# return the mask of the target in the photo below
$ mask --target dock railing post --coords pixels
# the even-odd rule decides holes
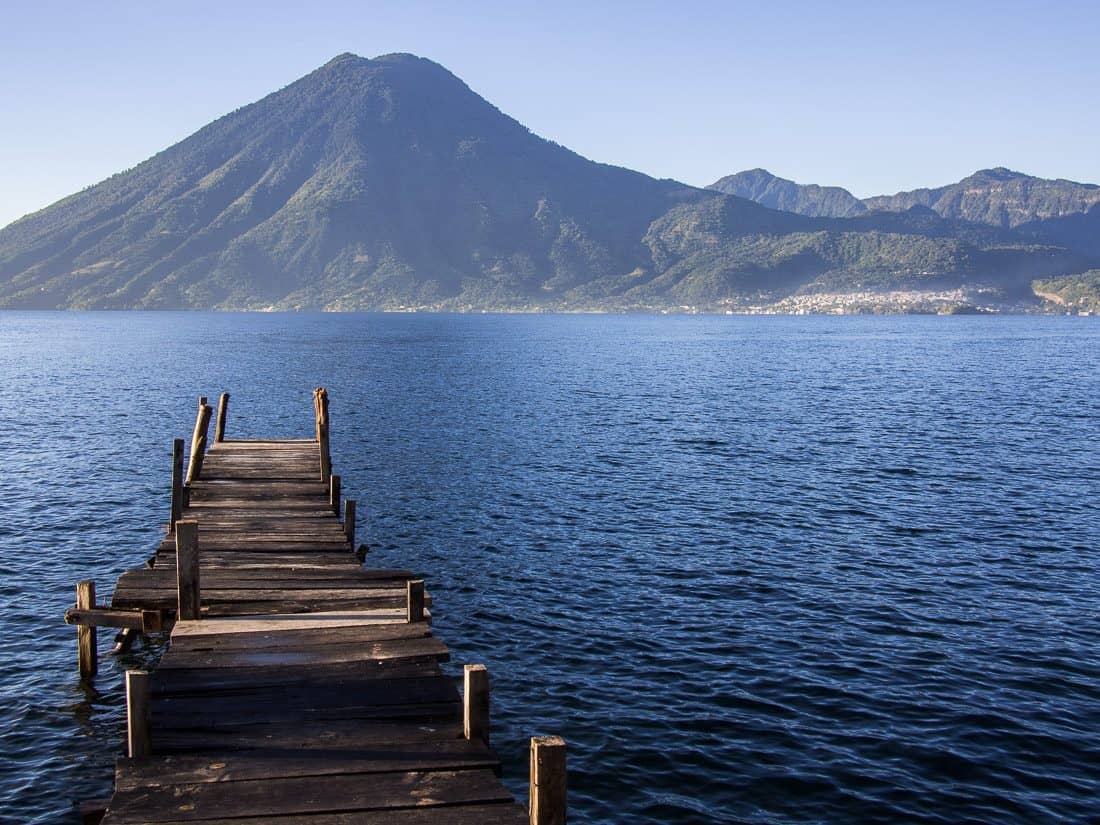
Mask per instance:
[[[131,759],[140,759],[149,757],[152,753],[151,742],[151,713],[149,675],[147,671],[135,670],[127,670],[125,678],[127,706],[128,754]]]
[[[201,607],[199,557],[198,521],[181,519],[176,526],[176,558],[178,593],[178,620],[199,620]]]
[[[220,395],[217,413],[214,442],[223,442],[224,440],[228,404],[230,396],[228,392],[224,392]]]
[[[562,825],[566,822],[567,796],[566,746],[563,738],[556,736],[532,737],[530,744],[530,776],[529,817],[530,825]]]
[[[407,600],[406,621],[409,623],[424,622],[424,613],[425,591],[423,580],[407,580]]]
[[[174,531],[176,522],[182,517],[183,501],[183,461],[184,443],[183,439],[174,439],[173,446],[172,479],[171,504],[170,531]]]
[[[207,444],[208,431],[212,413],[212,409],[206,402],[206,397],[199,397],[200,404],[192,440],[190,457],[186,480],[187,486],[200,477],[203,460]]]
[[[465,739],[472,741],[480,741],[488,745],[490,740],[490,687],[488,670],[484,664],[464,665],[464,685],[463,694]]]
[[[314,392],[314,400],[317,419],[316,429],[320,458],[320,474],[322,482],[328,482],[331,472],[331,457],[329,439],[329,406],[327,390],[323,388],[317,388]]]
[[[96,676],[98,668],[97,631],[94,625],[78,625],[78,667],[81,678],[90,678]],[[86,580],[79,582],[76,587],[76,608],[83,610],[95,609],[96,590],[94,581]]]
[[[329,493],[330,505],[334,512],[338,515],[340,510],[341,496],[341,476],[334,474],[330,476],[330,486]]]
[[[343,527],[344,533],[349,543],[354,546],[355,542],[356,522],[356,501],[348,499],[344,503],[344,514]]]

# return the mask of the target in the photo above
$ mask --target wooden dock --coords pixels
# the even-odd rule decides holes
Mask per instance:
[[[365,569],[355,547],[355,502],[341,502],[339,477],[330,472],[328,393],[314,392],[315,438],[291,440],[225,440],[228,395],[220,398],[214,441],[206,448],[213,411],[202,397],[185,474],[182,441],[174,443],[170,530],[146,567],[122,573],[109,606],[96,605],[94,583],[82,582],[66,620],[79,626],[81,675],[94,679],[98,661],[95,626],[118,627],[120,648],[140,633],[172,628],[168,648],[154,672],[127,672],[128,757],[118,759],[111,800],[85,806],[85,821],[113,825],[160,823],[338,825],[382,823],[397,825],[480,825],[565,823],[565,746],[556,736],[531,739],[530,801],[522,808],[500,781],[501,765],[489,742],[489,677],[483,665],[466,665],[462,692],[440,666],[449,656],[446,646],[431,633],[430,596],[409,570]]]

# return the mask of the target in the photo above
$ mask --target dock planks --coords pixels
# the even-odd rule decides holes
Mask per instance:
[[[455,684],[439,667],[450,658],[446,646],[432,634],[430,621],[406,621],[408,570],[364,570],[329,498],[329,485],[320,480],[328,430],[327,420],[318,440],[216,440],[198,462],[199,470],[186,491],[182,520],[198,522],[201,618],[174,622],[167,651],[149,680],[151,756],[118,760],[114,792],[102,820],[103,825],[166,823],[320,825],[387,823],[398,825],[499,825],[530,822],[528,814],[500,783],[500,762],[486,742],[465,737],[462,699]],[[176,611],[178,604],[175,534],[170,531],[147,567],[122,573],[113,594],[111,609]]]

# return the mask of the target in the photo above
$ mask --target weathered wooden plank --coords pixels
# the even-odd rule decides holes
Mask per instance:
[[[459,701],[432,703],[419,701],[406,703],[337,705],[317,708],[310,707],[294,710],[274,708],[267,715],[254,708],[246,708],[236,715],[223,712],[220,707],[221,696],[209,697],[220,705],[215,711],[203,714],[203,724],[200,730],[196,728],[194,711],[183,715],[169,711],[157,712],[154,719],[159,738],[177,732],[220,730],[231,727],[237,730],[280,731],[314,721],[348,722],[355,721],[371,721],[409,724],[452,723],[459,714]]]
[[[213,816],[228,817],[281,815],[297,813],[381,810],[492,801],[510,802],[512,798],[489,769],[471,769],[460,771],[419,771],[403,773],[358,774],[284,778],[277,782],[243,780],[231,783],[199,783],[188,785],[143,788],[117,792],[110,805],[111,821],[121,825],[171,817],[178,821],[196,821]]]
[[[90,627],[109,627],[136,630],[147,633],[160,631],[163,627],[163,617],[160,611],[140,610],[117,610],[106,606],[89,609],[72,608],[65,612],[65,623]]]
[[[495,769],[499,764],[498,756],[483,745],[461,740],[401,744],[358,750],[277,750],[258,752],[229,753],[212,759],[204,756],[175,755],[155,757],[145,760],[119,759],[116,764],[115,785],[117,790],[136,790],[140,788],[218,782],[251,781],[337,774],[404,772],[415,770],[457,770],[475,768]]]
[[[287,614],[326,611],[380,609],[392,610],[399,608],[399,600],[388,596],[362,597],[338,597],[326,598],[319,596],[293,598],[287,594],[273,593],[257,590],[252,599],[231,597],[225,599],[213,598],[203,604],[202,618],[233,616],[255,616],[277,613]],[[142,609],[174,611],[175,607],[160,596],[143,596],[139,591],[124,596],[114,605],[125,609],[137,607]],[[237,591],[219,591],[223,593]]]
[[[161,696],[203,692],[220,692],[257,686],[278,687],[309,684],[313,685],[340,680],[369,679],[394,679],[437,676],[441,674],[437,656],[416,657],[397,657],[390,659],[360,661],[327,665],[323,667],[258,667],[238,670],[205,668],[176,670],[169,673],[158,670],[153,675],[153,688],[156,695]]]
[[[453,805],[442,807],[414,808],[345,813],[295,814],[280,816],[205,819],[200,821],[206,825],[530,825],[527,815],[523,808],[514,802],[496,802]],[[173,820],[163,825],[178,825],[179,820]],[[110,825],[111,821],[109,813],[107,819],[103,820],[104,825]]]
[[[339,550],[327,553],[286,551],[282,553],[267,551],[256,552],[242,551],[210,551],[204,554],[201,563],[206,564],[209,559],[214,566],[227,563],[244,568],[251,564],[257,564],[263,566],[301,566],[306,567],[343,566],[352,565],[357,569],[361,568],[352,552]],[[174,562],[174,553],[165,548],[157,552],[158,564]]]
[[[286,646],[300,646],[319,641],[329,644],[362,644],[367,642],[420,637],[430,634],[430,626],[425,623],[411,625],[404,623],[380,623],[363,626],[345,626],[321,629],[283,630],[263,632],[215,634],[194,637],[173,635],[172,650],[179,652],[202,650],[212,651],[262,649]]]
[[[281,593],[272,591],[260,583],[248,588],[223,588],[204,595],[205,604],[234,602],[277,601],[284,599],[299,601],[369,601],[378,602],[377,606],[402,605],[407,601],[404,589],[388,587],[371,587],[366,583],[351,587],[326,588],[315,585]],[[141,607],[135,601],[146,598],[161,608],[164,597],[169,599],[168,607],[172,606],[176,595],[173,589],[142,584],[117,587],[113,599],[113,605],[121,607]]]
[[[390,600],[355,599],[349,600],[295,600],[279,598],[279,600],[267,602],[250,602],[214,604],[204,610],[204,618],[230,616],[257,616],[266,615],[273,612],[290,614],[295,613],[310,613],[320,611],[355,610],[382,608],[393,609],[394,605]]]
[[[237,617],[227,617],[205,620],[201,622],[177,622],[173,631],[173,640],[202,639],[208,637],[219,637],[234,634],[256,634],[279,633],[291,631],[326,630],[347,627],[359,627],[404,622],[404,610],[379,609],[349,611],[315,612],[305,616],[298,614]]]
[[[154,701],[158,713],[180,715],[213,713],[215,718],[228,717],[229,724],[253,724],[258,721],[274,721],[287,718],[301,720],[302,713],[313,712],[316,718],[336,718],[324,715],[357,709],[404,705],[448,705],[449,720],[457,721],[458,690],[453,680],[440,674],[374,680],[357,678],[329,679],[320,683],[267,685],[260,683],[232,689],[209,690],[193,693],[158,693]],[[192,715],[189,726],[193,728],[197,717]],[[354,718],[363,718],[362,714],[353,714]]]
[[[395,659],[432,657],[442,661],[449,660],[449,653],[445,645],[436,638],[428,636],[370,641],[355,645],[339,643],[318,643],[302,646],[285,646],[252,650],[238,649],[211,651],[184,651],[170,650],[161,661],[157,672],[166,673],[179,669],[210,668],[229,668],[236,669],[276,667],[283,668],[309,667],[359,662],[376,662]]]
[[[317,443],[314,438],[299,438],[277,439],[253,438],[227,438],[222,442],[218,443],[217,449],[229,452],[256,450],[267,452],[272,450],[285,449],[307,449],[311,447],[316,451]]]
[[[262,555],[242,560],[238,557],[244,554],[235,554],[231,559],[212,554],[201,561],[203,572],[213,575],[222,571],[248,575],[251,571],[259,576],[271,575],[280,576],[331,578],[347,573],[354,575],[361,568],[353,556],[349,554],[333,557],[327,554],[310,554],[306,556],[295,556],[289,559],[282,554],[269,554],[270,561]],[[155,568],[171,570],[174,566],[174,560],[157,555]],[[408,578],[399,571],[389,576],[394,579],[401,580]]]
[[[237,523],[230,521],[222,521],[203,512],[190,511],[186,514],[186,518],[195,520],[213,533],[223,533],[231,536],[248,532],[260,536],[275,537],[283,533],[295,534],[306,532],[311,536],[322,535],[330,539],[339,539],[343,534],[342,527],[336,519],[316,520],[305,521],[288,518],[266,518],[253,524]]]
[[[356,594],[360,591],[395,590],[405,583],[405,579],[376,579],[355,577],[351,571],[345,575],[302,577],[291,578],[290,574],[254,572],[252,576],[229,570],[215,568],[215,572],[203,575],[203,594],[211,594],[215,591],[271,590],[295,591],[289,595],[297,595],[297,591],[312,591],[316,590],[337,591],[336,595]],[[123,589],[141,589],[153,591],[171,590],[170,578],[174,573],[169,568],[158,571],[158,577],[132,577],[122,584]]]
[[[262,589],[267,590],[354,590],[399,589],[406,580],[401,578],[382,579],[356,576],[353,570],[342,574],[333,572],[322,575],[323,571],[315,571],[313,575],[297,574],[286,571],[243,571],[214,567],[204,567],[202,573],[202,590],[205,595],[218,590]],[[138,588],[150,590],[171,590],[175,572],[166,566],[147,571],[158,575],[141,576],[141,571],[136,571],[122,583],[122,588]],[[127,623],[115,626],[132,626]]]
[[[158,753],[220,753],[230,750],[312,749],[334,750],[373,748],[412,743],[459,739],[463,737],[461,722],[417,723],[353,719],[336,721],[304,722],[291,726],[236,726],[226,725],[199,730],[157,731],[156,747]]]

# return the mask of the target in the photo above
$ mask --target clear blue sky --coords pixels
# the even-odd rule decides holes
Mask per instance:
[[[705,186],[724,174],[758,166],[800,181],[843,185],[862,196],[950,182],[979,168],[1002,165],[1034,174],[1100,183],[1100,4],[1089,2],[722,2],[413,2],[234,0],[207,2],[12,0],[0,16],[0,226],[139,162],[219,116],[281,87],[345,50],[369,57],[398,50],[416,53],[444,64],[483,96],[537,132],[591,158]]]

